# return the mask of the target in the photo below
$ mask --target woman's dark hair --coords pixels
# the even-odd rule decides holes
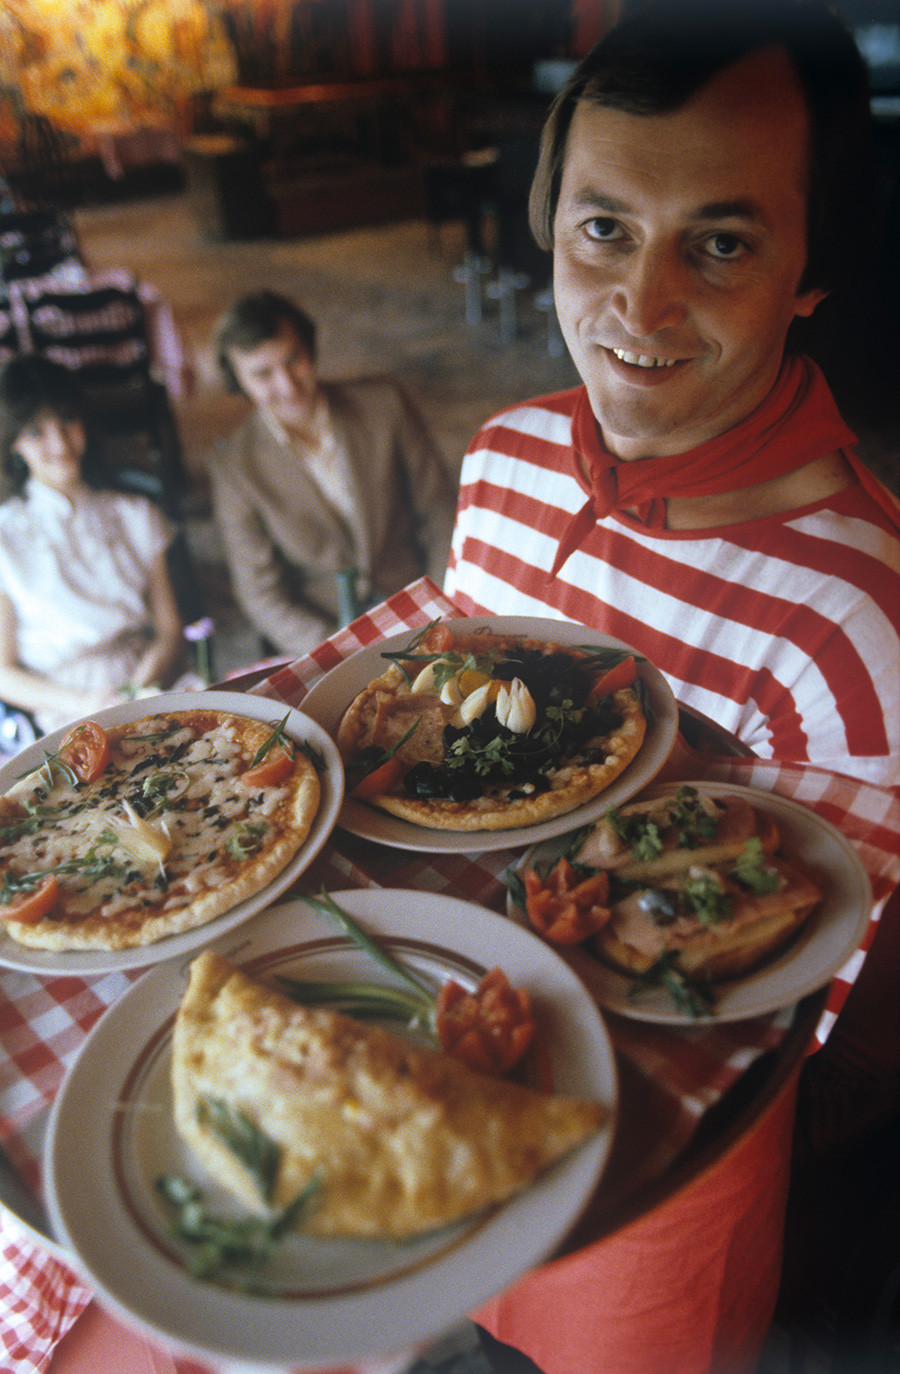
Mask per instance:
[[[316,326],[312,319],[290,299],[271,291],[264,290],[240,298],[228,310],[218,325],[214,342],[216,360],[228,391],[241,393],[241,388],[233,369],[229,355],[230,350],[248,351],[276,337],[284,323],[289,324],[296,332],[313,362],[316,356]]]
[[[798,290],[831,289],[840,283],[848,258],[866,258],[866,247],[857,236],[860,230],[878,234],[879,200],[872,145],[868,72],[850,33],[838,17],[817,0],[641,0],[586,55],[553,102],[543,132],[540,155],[531,190],[529,221],[539,245],[551,250],[568,135],[576,105],[584,102],[639,115],[665,114],[677,110],[721,70],[751,53],[776,45],[785,50],[800,82],[809,112],[811,129],[807,226],[807,264]],[[847,213],[854,222],[853,253],[847,253]]]
[[[16,443],[23,430],[43,412],[49,411],[63,419],[80,419],[89,430],[78,378],[72,371],[42,356],[29,354],[13,357],[0,370],[0,461],[7,491],[18,492],[22,490],[28,477],[27,466],[16,451]],[[89,455],[89,442],[82,464],[82,475],[92,485],[100,485],[104,476]]]

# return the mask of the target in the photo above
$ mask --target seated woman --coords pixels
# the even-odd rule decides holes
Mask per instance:
[[[75,374],[41,357],[28,355],[14,358],[0,371],[0,458],[8,494],[0,505],[0,699],[31,712],[44,732],[146,689],[169,685],[178,670],[184,646],[181,619],[167,565],[167,550],[175,531],[151,500],[105,488],[93,462]]]

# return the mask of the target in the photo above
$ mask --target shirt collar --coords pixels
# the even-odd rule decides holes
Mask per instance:
[[[330,411],[326,397],[320,391],[317,395],[309,429],[306,435],[301,436],[288,431],[268,408],[260,407],[259,413],[263,421],[280,445],[287,447],[299,447],[307,451],[322,450],[333,438]]]
[[[24,493],[26,499],[37,511],[58,519],[68,518],[75,510],[78,498],[77,493],[74,500],[65,494],[31,477],[26,482]]]

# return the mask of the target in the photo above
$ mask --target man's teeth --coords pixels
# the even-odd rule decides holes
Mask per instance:
[[[612,350],[617,358],[627,363],[645,368],[670,367],[676,363],[677,359],[658,359],[651,356],[634,353],[615,348]]]

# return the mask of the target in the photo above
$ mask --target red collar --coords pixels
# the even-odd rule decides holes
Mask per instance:
[[[751,486],[791,472],[818,458],[839,449],[871,491],[897,523],[897,505],[851,452],[856,438],[843,422],[825,379],[816,364],[806,357],[787,357],[774,386],[765,401],[737,426],[689,451],[665,457],[622,461],[604,449],[585,388],[580,392],[572,418],[573,472],[590,498],[572,520],[561,541],[549,576],[555,576],[572,552],[581,544],[595,523],[617,510],[635,510],[650,527],[664,528],[666,499],[719,494]]]

